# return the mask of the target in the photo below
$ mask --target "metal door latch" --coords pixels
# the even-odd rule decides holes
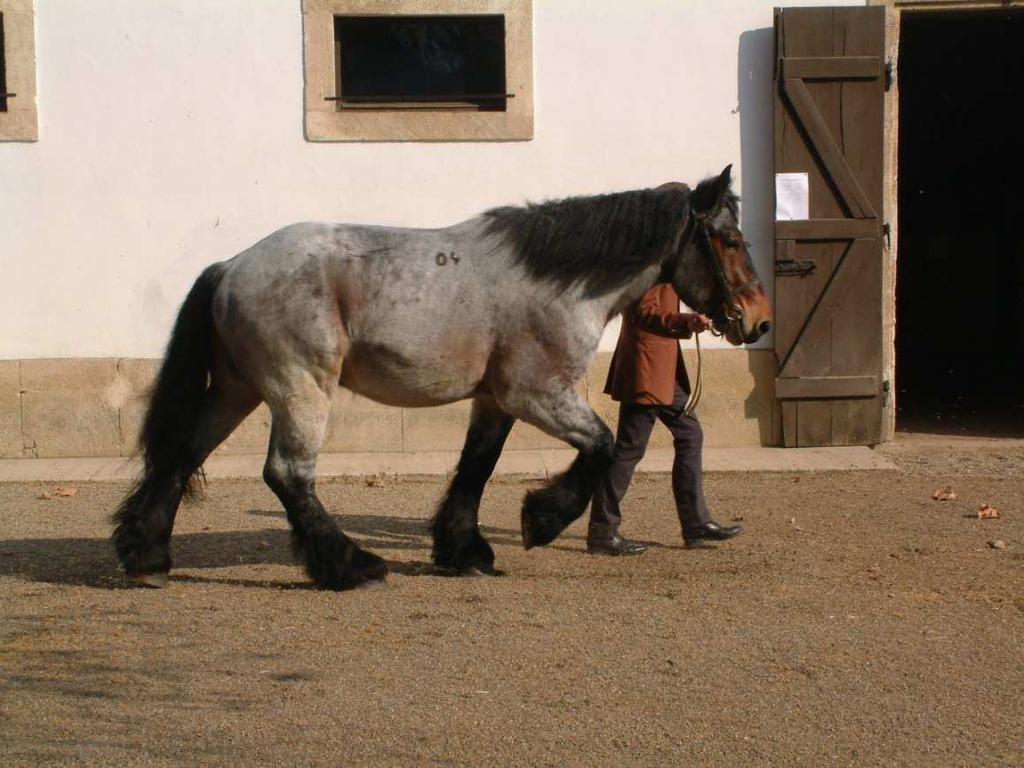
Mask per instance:
[[[775,274],[778,276],[794,276],[803,277],[812,274],[816,271],[816,261],[809,259],[785,259],[776,261],[775,266]]]

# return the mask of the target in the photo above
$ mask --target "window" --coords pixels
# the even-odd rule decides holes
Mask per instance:
[[[504,17],[500,15],[474,16],[335,16],[335,28],[337,99],[341,108],[468,108],[505,110],[505,100],[515,94],[505,94],[505,40]]]
[[[0,0],[0,141],[35,141],[37,137],[37,122],[35,98],[34,20],[32,0]]]
[[[532,138],[532,10],[530,0],[446,0],[431,3],[429,15],[415,12],[424,5],[414,0],[304,0],[306,86],[305,101],[307,138],[314,141],[403,140],[519,140]]]

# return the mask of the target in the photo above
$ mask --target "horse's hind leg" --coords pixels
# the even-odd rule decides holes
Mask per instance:
[[[462,574],[481,574],[494,575],[494,552],[478,530],[478,510],[484,487],[491,475],[515,419],[503,411],[491,400],[477,399],[473,404],[471,420],[457,470],[430,526],[433,537],[433,560],[440,568]]]
[[[614,440],[610,430],[585,401],[572,389],[554,392],[535,392],[517,391],[509,394],[502,405],[516,416],[569,443],[580,452],[569,469],[543,488],[528,492],[524,500],[521,516],[523,544],[526,549],[551,543],[570,524],[583,514],[599,482],[611,463]]]
[[[317,457],[327,424],[330,403],[329,396],[308,376],[303,375],[299,380],[290,383],[286,395],[267,399],[273,416],[270,447],[264,470],[264,479],[283,504],[292,528],[293,552],[303,561],[312,580],[320,587],[339,590],[352,588],[367,583],[384,581],[387,569],[382,558],[361,549],[340,530],[328,514],[315,493],[315,473]]]
[[[165,585],[172,562],[169,543],[175,518],[183,496],[189,491],[190,479],[209,455],[259,404],[260,398],[252,389],[238,381],[220,379],[206,391],[194,425],[181,424],[180,429],[188,431],[181,454],[152,458],[143,478],[115,512],[114,542],[119,559],[129,577],[140,584],[158,587]]]

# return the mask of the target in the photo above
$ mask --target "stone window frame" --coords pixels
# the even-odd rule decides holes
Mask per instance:
[[[303,0],[304,72],[304,116],[306,140],[320,142],[429,141],[520,141],[533,139],[532,0]],[[479,111],[460,109],[339,109],[338,103],[328,99],[337,95],[334,29],[334,16],[341,15],[449,15],[500,14],[505,17],[506,91],[512,94],[505,111]]]
[[[3,15],[4,31],[4,51],[6,91],[16,95],[8,98],[6,111],[0,111],[0,141],[38,141],[38,123],[36,103],[36,72],[33,0],[0,0],[0,11]]]

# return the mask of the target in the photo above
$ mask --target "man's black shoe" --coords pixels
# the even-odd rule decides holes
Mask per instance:
[[[705,546],[710,542],[727,540],[737,535],[742,531],[742,527],[737,525],[731,526],[723,526],[713,521],[709,521],[702,526],[696,528],[684,529],[683,534],[684,541],[687,547],[696,547]]]
[[[611,537],[596,539],[587,538],[587,553],[614,556],[637,555],[647,550],[647,545],[642,543],[628,540],[623,538],[617,534],[613,534]]]

